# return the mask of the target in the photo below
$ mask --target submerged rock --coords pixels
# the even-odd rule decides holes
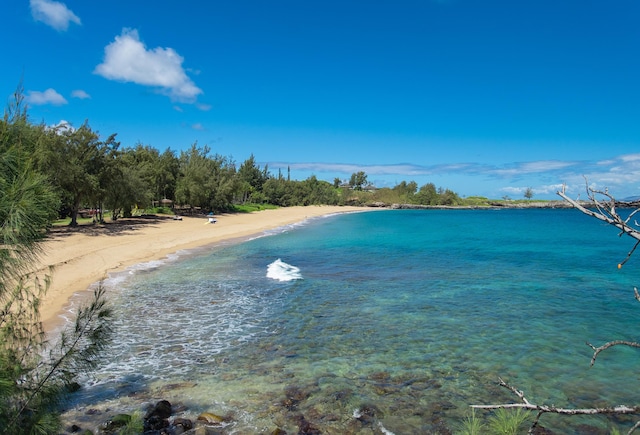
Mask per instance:
[[[173,432],[178,435],[190,430],[193,429],[193,423],[190,419],[182,418],[175,418],[172,423],[171,425],[173,429]]]
[[[165,400],[161,400],[148,410],[144,418],[144,431],[156,431],[167,428],[170,426],[168,419],[172,413],[172,408],[171,403]]]
[[[155,416],[159,417],[162,419],[166,419],[170,417],[172,413],[172,407],[171,403],[166,400],[162,400],[158,402],[150,409],[145,416],[145,419]]]
[[[197,421],[202,421],[208,424],[219,424],[225,421],[224,417],[211,413],[207,412],[203,412],[205,413],[201,413],[197,418]]]
[[[296,416],[296,418],[299,430],[298,433],[300,435],[320,435],[321,431],[312,425],[311,423],[307,421],[303,415]]]

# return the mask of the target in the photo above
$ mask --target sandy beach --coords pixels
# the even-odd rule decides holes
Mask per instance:
[[[93,284],[105,278],[111,273],[121,271],[135,264],[164,258],[174,252],[257,235],[267,230],[302,221],[309,218],[332,214],[367,210],[359,207],[318,206],[292,207],[248,213],[215,215],[216,223],[210,224],[206,216],[184,217],[180,220],[164,217],[150,217],[123,219],[103,225],[90,225],[73,228],[67,227],[54,227],[43,244],[43,251],[36,269],[39,276],[44,276],[52,266],[51,284],[41,308],[41,317],[47,330],[57,327],[61,321],[60,315],[74,293],[86,290]]]

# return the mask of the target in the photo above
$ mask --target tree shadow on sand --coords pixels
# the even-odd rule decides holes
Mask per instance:
[[[151,215],[129,218],[121,218],[116,221],[108,221],[104,223],[94,223],[82,224],[75,226],[55,226],[48,229],[46,239],[52,238],[65,237],[75,234],[84,234],[89,236],[112,235],[124,235],[131,234],[141,229],[154,226],[157,223],[169,220],[173,220],[173,217]]]

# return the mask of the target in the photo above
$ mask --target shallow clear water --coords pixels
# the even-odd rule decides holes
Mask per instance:
[[[631,238],[618,238],[616,230],[572,210],[406,210],[348,214],[318,219],[236,245],[211,247],[164,262],[143,265],[111,280],[110,297],[116,313],[116,337],[105,364],[72,403],[80,411],[92,407],[136,409],[142,401],[166,400],[184,405],[188,418],[205,411],[234,417],[226,430],[231,433],[268,433],[277,427],[296,434],[298,414],[325,433],[430,433],[456,429],[472,404],[517,402],[517,398],[495,384],[499,376],[525,393],[530,402],[568,407],[632,403],[639,383],[634,369],[640,355],[633,349],[618,347],[601,354],[595,366],[588,368],[592,352],[585,341],[599,345],[612,339],[636,339],[640,306],[632,295],[640,259],[634,257],[619,271],[616,266],[633,246]],[[604,418],[543,416],[542,424],[563,433],[579,433],[578,426],[586,423],[604,430],[612,424]],[[365,406],[376,410],[375,420],[366,425],[354,418],[354,411]]]

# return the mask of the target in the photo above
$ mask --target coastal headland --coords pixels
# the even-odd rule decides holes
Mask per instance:
[[[95,224],[75,227],[53,227],[42,245],[42,251],[35,269],[37,276],[42,279],[47,275],[51,278],[50,286],[41,305],[41,317],[47,330],[52,330],[62,322],[61,315],[74,294],[88,289],[94,284],[114,273],[136,264],[162,259],[175,252],[251,237],[272,229],[300,222],[308,219],[332,214],[365,211],[371,208],[343,206],[301,206],[265,210],[249,213],[220,214],[215,216],[216,223],[210,223],[208,217],[203,215],[197,217],[183,216],[180,220],[169,217],[151,216],[128,218],[100,225]]]

